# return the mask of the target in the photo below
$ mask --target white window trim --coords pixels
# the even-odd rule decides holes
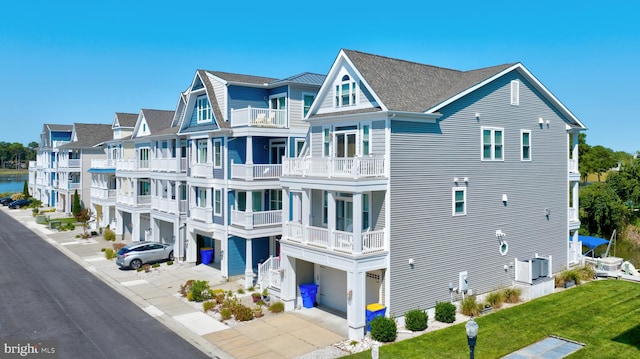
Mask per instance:
[[[510,101],[511,105],[518,106],[519,106],[519,102],[520,98],[519,93],[520,85],[520,81],[518,80],[512,80],[510,83]]]
[[[332,155],[332,134],[333,136],[332,130],[330,126],[324,126],[322,127],[321,138],[322,142],[321,140],[322,145],[321,149],[322,157],[331,157]],[[328,153],[325,153],[325,132],[328,131]]]
[[[372,126],[371,122],[361,122],[360,125],[359,135],[360,137],[360,154],[363,156],[367,155],[372,154]],[[369,153],[364,153],[364,141],[365,137],[364,132],[364,127],[368,125],[369,131],[368,135]]]
[[[362,195],[362,230],[365,231],[370,231],[372,227],[372,222],[371,224],[372,216],[371,210],[372,208],[372,192],[363,192]],[[366,205],[367,210],[366,214],[368,227],[364,227],[365,209],[365,198],[366,196],[366,200],[367,206]]]
[[[532,134],[531,130],[521,130],[520,141],[520,143],[521,161],[527,161],[527,162],[532,160]],[[529,134],[529,145],[528,143],[529,151],[529,156],[528,158],[524,158],[524,149],[523,138],[525,133]]]
[[[327,224],[328,226],[328,211],[329,205],[328,200],[329,202],[329,196],[327,191],[322,191],[322,202],[323,200],[322,209],[322,224],[326,226]],[[325,210],[325,205],[326,204],[326,213]],[[325,199],[326,199],[326,203],[325,203]]]
[[[220,139],[213,139],[212,144],[212,156],[213,168],[217,169],[222,168],[223,158],[223,152],[224,150],[222,144],[222,140]],[[219,152],[220,163],[216,165],[216,156],[217,158],[216,151],[216,143],[219,143],[220,153]]]
[[[346,71],[342,71],[336,78],[335,82],[333,84],[333,102],[334,108],[352,107],[357,105],[359,102],[359,93],[358,89],[359,85],[356,77]],[[342,87],[346,82],[341,80],[345,75],[350,77],[348,82],[350,90],[349,94],[350,96],[350,102],[348,105],[344,105],[342,101]],[[336,87],[338,87],[338,91],[336,91]],[[351,98],[352,94],[355,95]]]
[[[208,161],[208,152],[209,154],[208,143],[209,141],[205,138],[201,139],[197,139],[195,140],[196,146],[196,159],[195,163],[198,164],[206,164]],[[201,154],[201,150],[202,148],[206,149],[204,154],[205,158],[203,160]]]
[[[505,133],[504,128],[496,127],[481,127],[480,155],[481,161],[505,161]],[[491,154],[490,158],[484,158],[484,130],[491,130]],[[502,135],[502,157],[498,159],[495,158],[495,131],[501,131]]]
[[[310,110],[317,95],[317,94],[310,92],[302,92],[301,96],[302,108],[303,119],[307,117],[306,116],[304,112],[305,108],[305,104],[304,99],[305,101],[305,96],[309,96],[313,97],[313,101],[312,102],[310,106],[309,104],[309,110]]]
[[[223,205],[222,190],[218,188],[219,189],[214,189],[213,194],[213,211],[214,215],[221,216],[222,214],[223,209]],[[219,209],[218,209],[216,204],[218,200],[219,198],[220,204]]]
[[[285,111],[289,106],[289,99],[286,92],[284,92],[275,94],[269,96],[269,105],[268,103],[269,109],[273,109],[275,108],[271,108],[271,100],[275,98],[285,98]]]
[[[211,104],[206,94],[204,96],[200,95],[196,96],[195,100],[194,109],[196,112],[196,123],[199,124],[212,122],[212,117],[213,119]],[[203,117],[201,113],[202,110],[199,107],[200,98],[201,99],[205,99],[208,105],[208,117]]]
[[[297,138],[295,139],[294,140],[294,157],[296,157],[297,158],[300,154],[299,150],[298,152],[299,144],[301,143],[303,144],[303,148],[304,146],[305,139],[301,138]],[[302,150],[302,148],[299,149]]]
[[[452,190],[452,216],[465,216],[467,213],[467,197],[466,188],[464,187],[453,187]],[[462,213],[457,213],[456,210],[456,192],[458,191],[463,191],[463,199],[464,209]]]

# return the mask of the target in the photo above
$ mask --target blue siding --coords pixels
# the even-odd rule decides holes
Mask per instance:
[[[227,252],[228,264],[228,268],[229,276],[239,275],[243,275],[245,271],[245,265],[246,261],[245,257],[246,251],[246,242],[244,238],[236,237],[235,236],[228,239],[228,248]]]
[[[258,265],[262,263],[269,258],[269,240],[268,236],[263,238],[256,238],[252,239],[252,270],[257,273],[257,269]]]
[[[281,87],[274,88],[270,90],[269,94],[272,95],[284,93],[288,94],[289,93],[288,88],[288,86],[279,86]]]
[[[254,137],[253,150],[253,162],[256,164],[264,164],[269,163],[269,138],[265,137]],[[265,145],[268,148],[265,151]]]
[[[211,130],[219,129],[218,128],[214,112],[212,107],[211,115],[213,121],[200,124],[197,123],[197,109],[195,105],[197,99],[192,99],[193,104],[190,108],[191,113],[189,122],[187,126],[181,132],[191,132],[187,129],[195,130],[201,127],[204,129]],[[200,97],[206,95],[201,95]]]
[[[244,164],[246,161],[246,137],[239,137],[231,141],[228,142],[228,147],[229,161],[233,160],[237,164]]]
[[[228,90],[229,98],[227,112],[227,118],[231,118],[231,109],[239,109],[246,108],[250,106],[256,108],[268,108],[268,100],[269,92],[265,89],[254,88],[234,86],[229,86]]]

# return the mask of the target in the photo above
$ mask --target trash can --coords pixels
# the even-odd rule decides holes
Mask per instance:
[[[313,308],[316,301],[316,295],[318,291],[318,285],[313,283],[306,284],[299,284],[300,291],[303,303],[303,307],[308,308]]]
[[[201,263],[204,264],[210,264],[212,261],[214,250],[211,248],[202,248],[200,249],[201,259]]]
[[[366,319],[367,331],[371,331],[370,324],[370,323],[375,317],[380,316],[384,316],[386,311],[386,307],[382,305],[377,303],[373,303],[366,306]]]

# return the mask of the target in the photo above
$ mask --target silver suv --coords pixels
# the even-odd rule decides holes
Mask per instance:
[[[117,253],[116,265],[124,268],[128,267],[132,269],[139,269],[143,264],[157,262],[164,260],[173,260],[173,245],[154,242],[147,242],[143,241],[133,243],[122,248]]]

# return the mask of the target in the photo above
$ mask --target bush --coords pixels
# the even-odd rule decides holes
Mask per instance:
[[[216,304],[215,302],[211,301],[206,301],[204,302],[203,303],[203,309],[205,312],[211,310],[215,308]]]
[[[279,313],[284,311],[284,303],[282,302],[275,302],[268,307],[268,310],[272,313]]]
[[[502,290],[505,300],[506,303],[516,303],[520,302],[521,289],[517,288],[506,288]]]
[[[476,300],[475,296],[468,295],[462,300],[461,307],[461,313],[467,316],[478,316],[479,313],[478,304]]]
[[[193,284],[194,280],[187,280],[187,282],[184,282],[186,283],[182,285],[181,284],[179,293],[184,297],[191,291],[191,288]]]
[[[245,290],[243,288],[239,288],[237,291],[237,293],[241,295],[245,293]]]
[[[117,253],[112,249],[110,248],[106,248],[104,252],[105,252],[105,258],[109,260],[117,257]]]
[[[455,319],[456,308],[454,304],[447,302],[440,302],[436,303],[435,312],[435,319],[440,322],[447,323],[454,323]]]
[[[152,266],[152,268],[159,268],[160,266],[160,264],[158,263],[154,263]]]
[[[397,327],[395,322],[393,319],[382,316],[377,316],[370,322],[371,332],[371,337],[375,340],[381,342],[393,342],[397,337]]]
[[[107,241],[115,241],[116,237],[116,235],[114,231],[108,228],[106,228],[103,232],[103,238]]]
[[[501,307],[504,301],[504,296],[502,291],[495,291],[487,294],[485,301],[494,308],[496,308],[496,309]]]
[[[252,309],[244,305],[237,305],[234,309],[233,314],[236,320],[241,321],[248,321],[253,319],[254,315]]]
[[[170,266],[174,264],[174,262],[173,261],[169,261],[165,263],[167,264],[165,265]]]
[[[222,308],[220,312],[222,320],[227,320],[231,319],[232,314],[230,309],[228,308]]]
[[[197,281],[193,281],[190,292],[192,295],[193,301],[197,302],[201,302],[204,300],[203,295],[204,292],[208,293],[209,286],[208,281],[202,280],[195,280]]]
[[[406,313],[404,317],[405,321],[405,325],[406,329],[413,331],[421,331],[426,329],[428,325],[428,317],[427,313],[418,309],[414,309],[416,310],[411,310]]]

